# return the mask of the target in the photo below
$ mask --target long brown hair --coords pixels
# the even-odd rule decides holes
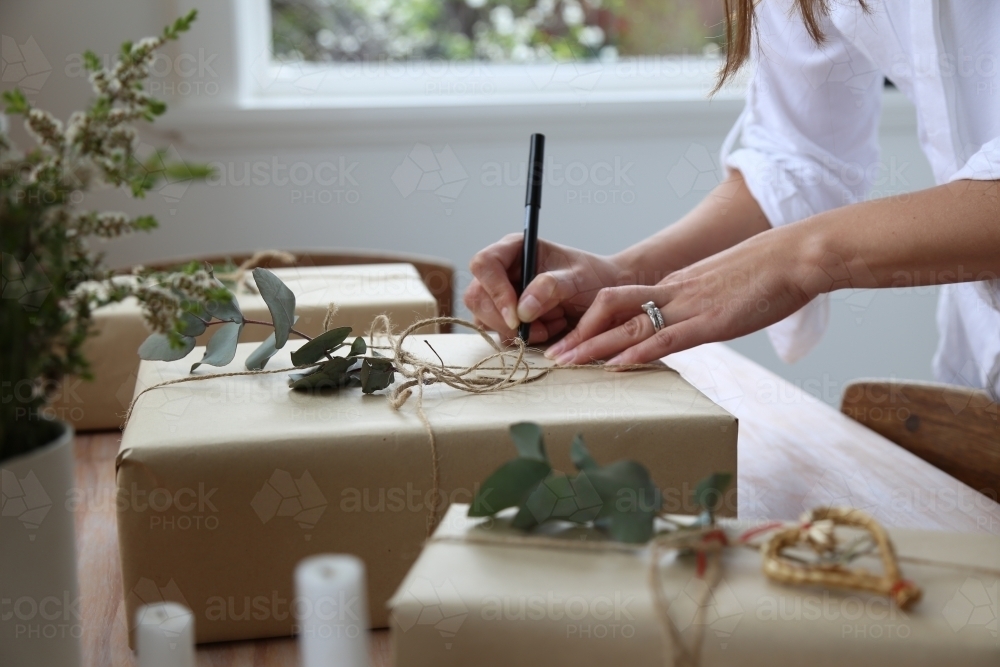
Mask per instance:
[[[725,29],[726,55],[725,62],[719,72],[716,85],[712,92],[716,92],[739,71],[749,58],[756,26],[755,6],[760,0],[723,0],[725,17]],[[830,0],[793,0],[809,35],[817,45],[822,44],[825,39],[820,23],[822,18],[829,14]],[[866,0],[857,0],[864,11],[870,11]]]

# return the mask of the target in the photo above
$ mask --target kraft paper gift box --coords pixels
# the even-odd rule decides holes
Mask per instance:
[[[314,553],[348,553],[362,558],[367,568],[372,627],[387,626],[386,602],[417,557],[427,536],[433,469],[428,434],[416,411],[416,396],[395,412],[381,392],[366,396],[354,387],[317,396],[288,390],[285,373],[213,378],[156,388],[139,396],[124,434],[117,464],[119,542],[128,619],[140,604],[164,595],[194,610],[198,642],[289,635],[296,629],[288,608],[293,597],[292,572],[297,562]],[[694,511],[682,503],[700,478],[717,470],[737,471],[737,421],[668,368],[620,373],[595,368],[557,370],[536,381],[490,394],[471,394],[439,384],[425,385],[423,407],[436,439],[442,502],[470,502],[480,482],[502,463],[517,456],[508,432],[511,423],[526,420],[541,424],[554,467],[570,470],[569,447],[574,434],[581,433],[599,462],[627,458],[643,461],[673,510]],[[403,347],[435,363],[435,351],[448,364],[473,364],[494,350],[476,333],[409,337]],[[202,356],[197,348],[189,358],[174,362],[142,362],[136,390],[187,375],[192,360]],[[224,369],[198,368],[209,373],[239,371],[254,345],[240,345],[233,363]],[[289,345],[269,362],[269,370],[290,367]],[[529,362],[541,366],[550,364],[539,352],[529,352]],[[735,493],[727,505],[736,508]]]
[[[409,264],[379,264],[323,267],[281,268],[271,270],[296,294],[298,321],[295,328],[311,336],[320,333],[329,303],[336,303],[339,309],[336,318],[338,326],[350,326],[360,333],[364,332],[378,314],[386,313],[400,326],[436,315],[436,301],[427,289],[415,268]],[[95,310],[95,327],[98,333],[85,343],[84,354],[91,364],[94,381],[85,381],[79,378],[67,378],[60,394],[50,408],[57,417],[71,423],[78,430],[116,429],[121,426],[123,415],[132,397],[139,363],[138,348],[150,333],[144,323],[140,306],[133,298]],[[239,289],[236,294],[241,310],[248,319],[270,321],[270,315],[262,298],[255,292]],[[247,341],[263,341],[270,332],[270,328],[258,325],[246,325],[240,339]],[[212,333],[208,331],[198,339],[203,346]]]
[[[453,504],[390,603],[392,641],[396,667],[422,667],[539,665],[671,667],[669,636],[654,607],[647,549],[600,551],[530,546],[523,533],[509,527],[509,517],[488,521],[467,518],[468,505]],[[668,554],[659,567],[669,605],[667,610],[687,647],[692,645],[699,601],[707,600],[703,617],[700,667],[840,667],[995,666],[1000,664],[1000,641],[997,636],[997,574],[1000,538],[991,535],[889,530],[897,554],[950,563],[946,566],[900,562],[903,575],[923,589],[923,599],[904,613],[885,598],[865,593],[783,585],[770,582],[763,573],[760,552],[742,547],[724,550],[720,582],[706,599],[704,579],[697,577],[695,559]],[[605,539],[590,528],[572,528],[554,536],[571,541]],[[731,541],[749,526],[726,520],[719,522]],[[881,564],[867,556],[852,564],[877,572]]]

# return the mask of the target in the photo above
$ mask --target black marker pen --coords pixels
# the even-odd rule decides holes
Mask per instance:
[[[521,294],[536,276],[537,254],[538,219],[541,202],[545,139],[544,135],[536,133],[531,136],[526,195],[523,250]],[[530,323],[525,322],[520,325],[518,335],[523,342],[527,343],[530,331]]]

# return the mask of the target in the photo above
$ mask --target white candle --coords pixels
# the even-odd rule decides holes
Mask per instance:
[[[194,634],[194,617],[190,610],[180,604],[172,602],[163,602],[141,607],[137,613],[137,621],[136,625],[137,639],[138,667],[195,667]]]
[[[364,564],[357,557],[346,555],[319,555],[301,561],[295,571],[296,596],[296,610],[302,667],[369,667],[368,638],[369,620],[366,593],[366,580]]]

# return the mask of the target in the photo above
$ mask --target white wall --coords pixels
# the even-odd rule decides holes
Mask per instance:
[[[377,248],[441,256],[463,269],[474,252],[506,233],[521,229],[524,178],[494,183],[495,173],[522,173],[530,132],[546,132],[552,164],[560,165],[562,177],[548,180],[544,196],[540,233],[548,239],[610,254],[681,217],[716,181],[718,149],[739,105],[723,99],[681,112],[624,123],[592,120],[584,98],[580,108],[567,110],[566,119],[510,120],[500,124],[474,121],[434,128],[424,122],[388,127],[384,137],[372,132],[354,136],[340,128],[330,130],[227,132],[226,122],[201,134],[185,134],[183,122],[170,132],[146,133],[149,143],[170,146],[183,160],[221,163],[220,178],[213,183],[167,188],[136,204],[111,192],[94,197],[95,205],[156,213],[163,227],[157,231],[106,245],[109,263],[123,265],[174,256],[265,248]],[[935,291],[928,289],[834,294],[832,325],[820,347],[793,367],[778,361],[762,332],[732,342],[733,347],[828,402],[838,403],[843,383],[860,375],[926,379],[937,336],[934,323]],[[0,7],[0,32],[21,46],[32,36],[53,70],[34,100],[62,117],[84,104],[89,88],[85,80],[72,74],[77,55],[88,47],[100,54],[114,53],[120,40],[157,32],[173,12],[171,3],[111,1],[81,3],[64,0],[6,0]],[[892,175],[880,195],[931,185],[931,173],[916,144],[911,110],[892,98],[882,131],[883,160]],[[392,175],[420,143],[439,153],[449,147],[459,164],[444,180],[467,178],[456,198],[448,202],[429,191],[409,192],[407,178]],[[206,41],[201,86],[224,78],[233,58]],[[295,164],[294,175],[300,183],[274,184]],[[197,27],[185,48],[199,48]],[[218,20],[213,4],[202,20]],[[252,183],[240,184],[249,162]]]

